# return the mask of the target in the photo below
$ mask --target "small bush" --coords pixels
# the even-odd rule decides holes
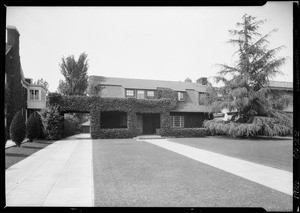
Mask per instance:
[[[14,141],[19,148],[21,144],[25,138],[26,134],[26,127],[24,119],[21,112],[19,110],[14,116],[10,126],[10,136],[13,142]]]
[[[49,108],[44,108],[41,113],[42,122],[44,131],[45,134],[47,139],[52,140],[58,140],[62,138],[63,134],[63,116],[59,114],[57,107],[53,107]]]
[[[38,137],[40,133],[40,127],[37,119],[35,113],[32,113],[27,120],[26,125],[26,132],[27,138],[28,138],[30,142],[34,141],[32,140]]]
[[[170,128],[168,131],[163,134],[163,136],[167,136],[182,137],[205,137],[206,135],[206,128]]]

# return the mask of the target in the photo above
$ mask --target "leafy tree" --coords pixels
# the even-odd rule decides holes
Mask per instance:
[[[47,81],[42,78],[40,79],[39,79],[33,83],[36,84],[42,84],[48,91],[49,89],[49,85]]]
[[[222,95],[222,100],[217,100],[212,103],[212,110],[217,112],[225,108],[231,111],[236,111],[229,124],[218,123],[215,121],[208,121],[203,125],[213,132],[228,134],[235,137],[246,137],[254,135],[266,135],[271,136],[291,134],[292,128],[292,120],[280,110],[274,108],[274,99],[270,98],[270,89],[268,89],[268,83],[270,78],[281,73],[280,68],[286,61],[287,57],[277,57],[276,55],[284,46],[271,49],[268,47],[269,42],[267,39],[272,33],[277,31],[276,29],[265,35],[261,35],[258,31],[260,27],[267,20],[257,20],[256,18],[246,14],[242,18],[242,22],[236,24],[237,29],[229,31],[234,38],[228,41],[230,44],[237,45],[238,59],[233,67],[225,64],[220,64],[221,70],[217,73],[219,74],[216,78],[217,82],[222,81],[225,85],[219,91]]]
[[[208,81],[207,77],[203,77],[199,78],[195,81],[200,84],[205,85],[211,86],[212,84]]]
[[[26,127],[24,119],[21,112],[19,110],[14,116],[10,126],[10,136],[12,140],[13,141],[14,141],[17,146],[20,147],[21,144],[25,138],[26,134]]]
[[[189,78],[187,78],[186,77],[185,82],[190,82],[191,84],[192,80]]]
[[[58,92],[64,95],[86,95],[86,91],[88,84],[88,79],[87,72],[88,68],[87,55],[86,53],[81,53],[77,61],[75,59],[74,55],[68,56],[67,58],[63,57],[61,63],[59,64],[61,73],[65,78],[65,80],[60,80],[58,88]]]
[[[88,86],[87,91],[88,95],[91,96],[98,96],[100,91],[102,90],[102,88],[101,84],[90,83]]]
[[[60,114],[57,108],[58,107],[53,107],[49,108],[44,108],[41,113],[41,117],[45,135],[46,135],[46,138],[50,140],[58,140],[62,138],[63,134],[63,116],[61,115]]]

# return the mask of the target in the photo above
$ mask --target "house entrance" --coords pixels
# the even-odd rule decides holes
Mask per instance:
[[[160,127],[160,114],[138,114],[137,116],[139,133],[140,135],[144,134],[142,135],[156,134],[156,129],[159,129]]]

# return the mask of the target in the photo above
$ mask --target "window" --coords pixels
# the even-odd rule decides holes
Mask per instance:
[[[145,98],[144,95],[144,90],[137,90],[137,98],[140,99],[144,99]]]
[[[174,127],[184,127],[184,116],[171,116],[171,126]]]
[[[126,90],[126,96],[130,97],[134,97],[134,90]]]
[[[184,96],[183,92],[178,92],[178,100],[180,101],[184,101]]]
[[[127,126],[127,115],[120,115],[120,125],[123,126]]]
[[[147,91],[147,97],[152,98],[154,98],[154,91]]]
[[[30,100],[39,100],[39,90],[30,90],[30,98],[29,96]]]

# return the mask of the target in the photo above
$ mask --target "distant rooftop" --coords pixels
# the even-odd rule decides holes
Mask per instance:
[[[94,76],[89,76],[89,81],[92,83],[99,83],[103,85],[107,85],[122,86],[123,88],[132,89],[144,89],[155,90],[158,88],[167,88],[171,89],[175,91],[184,91],[188,89],[193,90],[200,92],[206,92],[207,87],[198,83],[184,82],[169,81],[157,80],[143,79],[121,78],[112,77]]]

